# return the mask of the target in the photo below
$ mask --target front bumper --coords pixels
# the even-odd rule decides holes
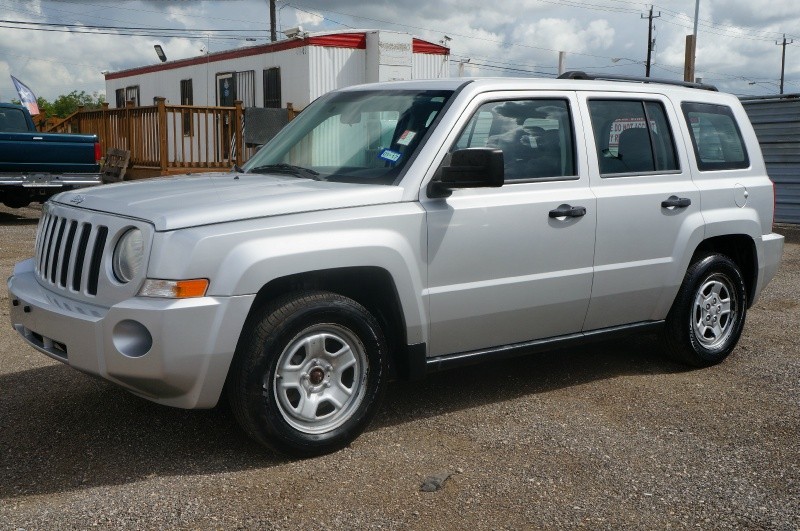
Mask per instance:
[[[38,283],[34,275],[32,259],[17,264],[8,282],[11,324],[28,343],[41,352],[78,370],[105,378],[120,385],[138,395],[162,404],[184,408],[212,408],[219,398],[242,327],[255,296],[207,297],[178,300],[133,297],[107,308],[73,300],[47,290]]]

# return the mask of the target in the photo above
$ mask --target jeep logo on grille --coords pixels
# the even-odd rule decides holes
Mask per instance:
[[[80,195],[76,195],[70,199],[70,202],[74,204],[78,204],[83,202],[85,198],[84,196]]]

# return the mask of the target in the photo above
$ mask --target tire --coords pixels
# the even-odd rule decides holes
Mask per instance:
[[[689,268],[666,320],[665,343],[668,355],[677,361],[696,367],[706,367],[720,363],[731,353],[738,341],[744,326],[747,304],[747,292],[741,272],[736,263],[726,256],[719,254],[707,254],[694,261]]]
[[[381,328],[375,318],[361,305],[349,298],[329,292],[304,292],[291,295],[254,313],[245,325],[228,377],[227,392],[235,418],[248,434],[262,444],[283,454],[300,457],[308,457],[328,453],[345,447],[362,432],[378,410],[386,388],[388,352]]]
[[[29,198],[24,197],[20,196],[11,195],[4,198],[3,202],[7,207],[12,208],[23,208],[28,206],[31,202]]]

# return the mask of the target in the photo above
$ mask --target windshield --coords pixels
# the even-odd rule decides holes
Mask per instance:
[[[350,91],[331,94],[316,101],[306,109],[271,141],[255,154],[242,170],[249,173],[283,173],[311,179],[353,183],[390,185],[394,183],[419,146],[421,140],[453,91],[435,91],[381,90],[377,91]]]

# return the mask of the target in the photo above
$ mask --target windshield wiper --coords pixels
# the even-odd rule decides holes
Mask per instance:
[[[248,173],[284,173],[316,180],[324,180],[319,173],[311,169],[283,163],[258,166],[249,170]]]

